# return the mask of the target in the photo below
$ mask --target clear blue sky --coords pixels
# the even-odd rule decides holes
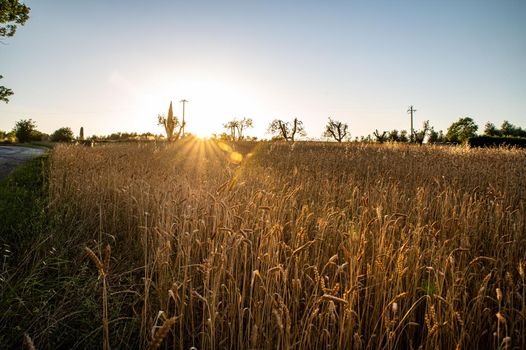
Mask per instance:
[[[291,119],[296,116],[304,121],[308,136],[320,137],[328,116],[349,123],[352,136],[366,135],[376,130],[409,129],[407,107],[412,103],[417,109],[415,125],[428,119],[435,128],[444,130],[461,116],[471,116],[482,128],[488,120],[498,125],[505,119],[526,128],[526,0],[360,1],[249,1],[137,1],[133,0],[49,1],[25,1],[32,8],[29,21],[0,46],[0,74],[5,75],[0,83],[13,89],[15,93],[9,104],[0,104],[0,130],[10,130],[18,119],[33,118],[41,130],[48,133],[62,126],[70,126],[76,134],[83,125],[87,135],[120,131],[161,132],[156,119],[157,113],[166,113],[170,99],[174,101],[176,115],[180,115],[180,99],[187,98],[188,130],[200,134],[221,131],[223,123],[234,117],[253,117],[255,128],[248,133],[262,137],[272,118]]]

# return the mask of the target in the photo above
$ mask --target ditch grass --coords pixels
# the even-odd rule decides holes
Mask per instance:
[[[85,334],[92,332],[97,333],[98,324],[91,321],[93,316],[98,313],[97,284],[92,278],[86,278],[85,267],[78,265],[76,261],[79,252],[57,227],[57,219],[48,215],[48,208],[47,182],[50,156],[46,154],[34,158],[17,168],[7,177],[0,182],[0,246],[2,250],[2,266],[0,274],[0,342],[3,348],[22,348],[25,333],[31,338],[38,348],[70,348],[80,341]],[[86,343],[83,347],[89,347],[93,344]]]

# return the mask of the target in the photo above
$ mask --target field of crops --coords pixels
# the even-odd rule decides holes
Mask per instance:
[[[211,141],[186,139],[176,144],[135,144],[88,147],[58,146],[52,153],[49,178],[50,210],[69,240],[63,244],[75,247],[79,279],[89,281],[82,286],[93,304],[89,318],[97,326],[75,346],[96,343],[117,348],[277,349],[368,348],[526,348],[526,283],[524,271],[526,260],[526,155],[525,151],[450,147],[316,143],[241,143],[233,146]],[[75,300],[78,305],[86,305],[88,300]]]

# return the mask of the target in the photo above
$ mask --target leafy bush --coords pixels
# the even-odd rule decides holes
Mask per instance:
[[[70,142],[74,139],[74,135],[70,127],[63,127],[63,128],[57,129],[51,136],[51,141],[56,142]]]
[[[485,135],[483,136],[479,136],[473,137],[468,140],[468,144],[473,147],[489,147],[510,146],[520,147],[522,148],[526,147],[526,138],[522,137],[509,137],[489,136]]]
[[[14,130],[17,140],[22,143],[32,141],[35,136],[36,128],[36,124],[32,119],[28,119],[26,120],[21,120],[17,122],[16,122]]]
[[[455,122],[451,124],[447,131],[446,137],[447,141],[454,143],[463,143],[469,140],[468,139],[476,136],[476,132],[478,128],[473,119],[469,117],[464,117]]]
[[[34,130],[31,132],[30,141],[34,142],[37,141],[49,141],[50,137],[49,135],[38,130]]]

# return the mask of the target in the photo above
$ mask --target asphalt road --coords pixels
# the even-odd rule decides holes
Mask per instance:
[[[24,147],[10,146],[0,146],[0,180],[6,176],[17,166],[34,156],[44,153],[45,151],[41,149],[37,149]]]

